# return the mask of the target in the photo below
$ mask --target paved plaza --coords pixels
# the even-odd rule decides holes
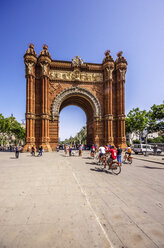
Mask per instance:
[[[116,248],[164,248],[164,165],[156,163],[134,159],[132,165],[126,164],[122,165],[122,172],[117,176],[110,173],[102,172],[96,164],[94,160],[89,158],[89,153],[85,152],[82,157],[75,156],[71,157],[65,157],[64,152],[43,153],[43,157],[32,157],[29,153],[21,154],[19,159],[14,159],[14,153],[2,152],[0,154],[0,248],[21,248],[25,247],[30,248],[105,248],[109,247]]]

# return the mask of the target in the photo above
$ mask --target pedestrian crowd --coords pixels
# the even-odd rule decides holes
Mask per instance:
[[[122,163],[122,150],[120,146],[117,146],[117,147],[107,144],[106,146],[100,145],[98,148],[97,144],[92,144],[90,147],[91,157],[95,157],[95,155],[98,151],[99,155],[98,156],[100,161],[103,155],[107,155],[109,164],[111,164],[113,160],[117,160],[121,165]],[[76,153],[75,154],[75,150],[78,150],[78,154],[80,156],[82,156],[82,152],[84,149],[88,149],[82,144],[80,144],[75,146],[71,144],[64,144],[63,146],[62,144],[62,149],[64,149],[65,155],[74,156]],[[31,151],[31,155],[34,156],[42,156],[43,152],[43,148],[44,147],[40,146],[36,149],[36,148],[33,144],[33,146],[28,148],[28,151]],[[12,148],[12,152],[14,149],[15,153],[15,157],[18,158],[19,158],[19,153],[23,151],[21,150],[24,149],[20,146],[15,146],[17,147]],[[132,150],[130,145],[126,147],[125,153],[125,157],[123,158],[128,158],[131,154]],[[58,153],[61,147],[58,145],[57,145],[56,150]]]

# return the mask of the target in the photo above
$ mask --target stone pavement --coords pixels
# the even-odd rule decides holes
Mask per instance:
[[[20,158],[16,160],[13,153],[0,153],[0,248],[20,248],[24,247],[33,248],[72,248],[87,247],[137,248],[148,247],[146,248],[164,247],[164,169],[163,165],[138,160],[134,160],[132,165],[126,164],[122,166],[122,172],[118,176],[99,170],[99,166],[96,165],[94,160],[88,157],[89,153],[84,153],[83,157],[65,157],[63,151],[56,153],[44,153],[42,157],[31,157],[30,154],[20,154]]]

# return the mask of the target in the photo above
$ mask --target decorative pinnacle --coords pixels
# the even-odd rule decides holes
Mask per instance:
[[[121,51],[117,53],[118,58],[119,57],[122,57],[123,52]]]
[[[106,57],[109,57],[110,53],[110,50],[106,50],[104,54],[105,54]]]
[[[30,43],[29,44],[29,48],[34,49],[34,44]]]
[[[43,43],[43,48],[44,50],[48,50],[48,45],[44,44]]]

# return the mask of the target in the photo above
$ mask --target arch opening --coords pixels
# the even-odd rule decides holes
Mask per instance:
[[[86,116],[86,125],[87,135],[85,145],[86,145],[90,146],[94,141],[94,132],[93,128],[94,116],[94,108],[90,101],[85,97],[78,94],[76,95],[70,95],[65,98],[61,104],[59,110],[59,114],[65,108],[69,106],[76,106],[83,110]],[[60,129],[60,122],[59,124],[59,131]]]
[[[86,126],[87,117],[83,109],[77,106],[73,105],[69,105],[67,106],[62,108],[61,112],[60,110],[59,123],[59,141],[62,143],[67,143],[69,139],[74,141],[73,142],[74,145],[79,143],[80,139],[80,135],[76,135],[81,131],[83,127],[87,127]],[[83,144],[84,142],[84,134],[83,136]],[[71,139],[70,138],[71,136]]]
[[[79,107],[85,112],[87,121],[86,124],[87,130],[87,134],[86,145],[89,146],[94,143],[95,144],[99,143],[100,136],[100,132],[102,132],[102,125],[100,127],[99,122],[99,120],[102,124],[101,115],[102,116],[101,106],[96,96],[95,96],[89,91],[84,88],[76,87],[70,87],[60,92],[55,98],[52,104],[51,110],[52,112],[52,120],[51,127],[54,127],[57,131],[56,135],[55,136],[55,140],[50,134],[51,138],[50,136],[51,147],[56,147],[57,144],[59,140],[59,120],[60,112],[66,107],[72,105],[78,106]],[[101,127],[101,131],[99,130]]]

